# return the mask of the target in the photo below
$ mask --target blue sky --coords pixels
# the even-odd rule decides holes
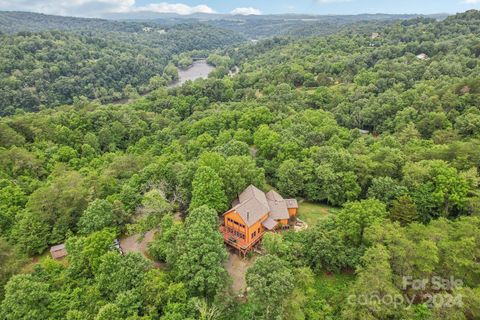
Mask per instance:
[[[175,0],[171,1],[167,0],[0,0],[0,10],[15,10],[39,12],[53,14],[97,17],[109,12],[136,12],[140,11],[173,12],[181,14],[189,14],[197,12],[214,13],[264,14],[293,13],[328,14],[390,13],[421,13],[425,14],[436,13],[452,13],[461,12],[471,9],[480,9],[480,0]]]
[[[230,12],[236,8],[241,7],[249,7],[259,9],[263,14],[292,12],[297,13],[332,14],[347,14],[370,13],[451,13],[462,12],[469,9],[476,8],[480,9],[480,0],[475,1],[451,0],[344,0],[256,0],[213,0],[207,1],[203,0],[184,0],[183,3],[193,6],[204,4],[219,12]],[[156,2],[151,0],[136,0],[137,5],[143,5]]]

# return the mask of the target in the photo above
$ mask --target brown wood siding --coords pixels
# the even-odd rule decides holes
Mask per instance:
[[[264,226],[263,228],[262,222],[266,220],[268,218],[268,214],[266,214],[258,221],[248,228],[248,231],[247,242],[250,243],[262,236],[264,232]],[[252,235],[255,231],[256,232],[255,237],[252,237]],[[260,228],[260,232],[258,231]]]
[[[288,211],[290,217],[292,217],[296,216],[297,212],[297,208],[289,208]]]
[[[230,228],[245,235],[245,240],[247,243],[248,235],[248,228],[245,224],[245,223],[239,214],[234,210],[232,210],[224,215],[224,224],[227,229]]]
[[[253,242],[262,236],[265,231],[262,222],[268,218],[268,214],[266,214],[259,220],[255,223],[249,227],[247,226],[239,214],[234,210],[232,210],[224,215],[224,224],[227,231],[229,227],[239,232],[245,234],[245,243],[249,244]],[[252,235],[255,231],[255,236]]]

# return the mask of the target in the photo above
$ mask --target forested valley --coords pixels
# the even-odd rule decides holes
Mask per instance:
[[[0,34],[0,224],[0,319],[159,319],[163,320],[186,319],[480,319],[480,11],[471,10],[440,20],[424,17],[392,22],[357,22],[328,35],[301,37],[274,36],[255,43],[247,42],[242,34],[205,24],[167,26],[160,31],[73,30],[9,33]],[[261,253],[253,252],[244,259],[252,264],[246,271],[247,292],[241,297],[230,288],[234,280],[224,265],[230,254],[218,227],[222,214],[249,184],[299,200],[299,213],[306,204],[330,208],[323,218],[309,221],[307,229],[266,233],[261,242]],[[198,79],[173,88],[166,86],[175,76],[176,66],[188,66],[196,54],[217,67],[207,79]],[[146,256],[138,253],[121,253],[112,245],[117,237],[157,230]],[[49,258],[49,248],[64,242],[69,256],[59,261]],[[438,287],[430,281],[419,288],[404,279],[435,279],[461,280]],[[126,97],[135,97],[127,104],[108,103]]]
[[[243,36],[230,31],[202,24],[180,24],[173,26],[133,22],[125,23],[91,19],[78,19],[68,25],[68,18],[60,18],[64,30],[50,30],[49,18],[38,19],[38,15],[28,14],[20,15],[21,19],[41,20],[33,25],[45,30],[40,32],[26,31],[10,33],[10,30],[30,30],[29,25],[22,25],[16,20],[7,19],[10,15],[0,13],[0,115],[9,115],[19,110],[32,111],[72,103],[77,100],[86,99],[90,100],[95,99],[105,103],[134,97],[166,85],[177,78],[171,64],[173,58],[181,54],[188,59],[192,56],[204,57],[208,52],[246,40]]]

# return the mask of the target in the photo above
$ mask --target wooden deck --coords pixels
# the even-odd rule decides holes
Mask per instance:
[[[258,237],[250,243],[247,242],[241,238],[231,233],[229,233],[224,225],[220,225],[219,230],[222,234],[224,239],[224,242],[228,245],[236,249],[244,257],[248,252],[253,250],[254,248],[263,237],[263,234],[267,232],[272,232],[277,233],[285,230],[289,230],[293,228],[295,219],[290,219],[289,224],[282,226],[278,226],[276,229],[262,233],[262,236]]]
[[[244,256],[250,251],[252,250],[255,245],[259,242],[262,237],[262,236],[259,237],[250,243],[247,243],[246,241],[239,237],[234,235],[234,234],[227,232],[226,228],[222,225],[221,227],[220,225],[220,232],[223,234],[224,242],[228,245],[236,249]]]

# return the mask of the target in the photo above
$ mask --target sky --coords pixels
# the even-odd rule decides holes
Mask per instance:
[[[480,9],[480,0],[176,0],[172,1],[158,0],[0,0],[0,10],[14,11],[12,10],[37,12],[51,14],[87,17],[100,17],[105,14],[109,13],[146,11],[176,13],[186,15],[196,13],[264,14],[297,13],[320,14],[340,14],[381,13],[411,13],[422,14],[463,12],[469,9]]]

